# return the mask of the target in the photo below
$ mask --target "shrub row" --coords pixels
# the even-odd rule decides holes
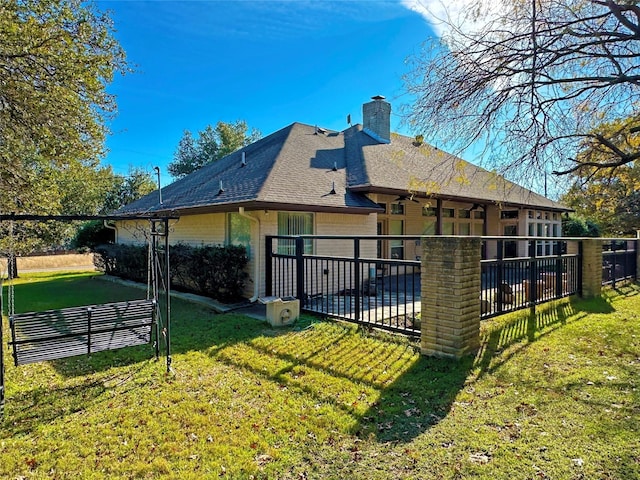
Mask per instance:
[[[170,247],[170,271],[172,288],[204,295],[222,301],[235,301],[241,298],[247,278],[245,270],[248,263],[248,256],[244,246],[229,246],[207,245],[195,247],[179,243]],[[96,246],[94,260],[97,268],[105,273],[134,281],[146,283],[148,276],[147,264],[148,248],[143,246],[116,244]]]

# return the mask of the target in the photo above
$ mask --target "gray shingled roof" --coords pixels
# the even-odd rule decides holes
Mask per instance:
[[[241,206],[248,208],[366,213],[379,210],[378,206],[366,197],[367,192],[412,192],[424,195],[453,199],[474,200],[566,210],[563,206],[458,158],[427,145],[413,146],[413,139],[393,134],[391,144],[380,144],[365,133],[359,124],[342,132],[316,131],[315,127],[294,123],[171,184],[162,188],[163,206],[159,205],[156,191],[120,209],[118,213],[138,213],[158,211],[229,211]],[[242,166],[242,150],[245,154],[246,165]],[[220,180],[223,188],[220,192]]]
[[[344,132],[348,149],[357,160],[349,164],[350,188],[355,191],[391,191],[406,190],[419,196],[436,197],[451,199],[483,200],[491,203],[539,207],[569,211],[565,206],[507,180],[503,177],[479,167],[427,144],[417,145],[414,138],[392,134],[391,144],[381,144],[362,131],[361,126],[357,125]]]

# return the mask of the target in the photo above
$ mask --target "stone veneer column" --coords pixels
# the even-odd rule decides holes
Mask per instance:
[[[602,288],[602,272],[603,264],[602,243],[602,239],[586,238],[582,240],[582,251],[583,255],[582,262],[582,296],[586,298],[600,296]]]
[[[423,246],[421,276],[422,313],[421,318],[421,352],[425,355],[453,358],[458,358],[476,351],[479,345],[481,270],[481,239],[477,237],[422,237]]]

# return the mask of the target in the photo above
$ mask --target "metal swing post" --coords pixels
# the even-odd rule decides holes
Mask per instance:
[[[5,385],[4,376],[5,372],[4,357],[4,347],[3,322],[2,315],[4,311],[3,298],[3,282],[0,276],[0,418],[4,418],[5,394]]]
[[[149,243],[150,243],[151,254],[148,259],[151,278],[151,285],[154,301],[156,302],[154,318],[155,328],[155,352],[156,360],[159,360],[160,348],[160,327],[157,309],[159,309],[159,301],[158,303],[159,295],[158,281],[157,250],[157,237],[156,224],[154,220],[150,220],[150,227],[151,227]]]
[[[164,238],[165,260],[165,279],[166,301],[166,363],[167,373],[171,372],[171,334],[170,336],[171,328],[171,316],[170,293],[170,258],[169,249],[170,251],[169,242],[169,219],[165,217],[164,220]]]

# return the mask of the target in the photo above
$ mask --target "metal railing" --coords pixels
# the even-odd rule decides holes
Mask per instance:
[[[607,238],[603,240],[603,258],[602,285],[610,285],[615,288],[616,282],[620,282],[626,280],[635,279],[637,272],[637,256],[638,240],[634,239],[621,239]]]
[[[266,236],[266,295],[299,298],[302,310],[339,318],[361,324],[412,335],[420,335],[421,309],[421,261],[423,236],[329,236],[305,235],[301,236]],[[481,284],[479,295],[481,318],[487,318],[524,308],[533,308],[540,303],[582,293],[582,239],[550,237],[482,237]],[[638,239],[603,239],[603,285],[636,278]],[[383,258],[386,254],[416,259]]]
[[[580,293],[582,283],[581,272],[581,246],[578,240],[560,240],[556,238],[522,237],[483,237],[485,249],[496,252],[496,258],[481,260],[482,286],[480,294],[481,317],[486,318],[521,309],[531,307],[544,302]],[[506,245],[510,245],[512,251],[514,242],[517,247],[516,251],[527,251],[530,256],[505,258]]]
[[[420,261],[388,258],[378,258],[378,254],[389,246],[389,242],[395,242],[396,251],[412,243],[419,245],[420,237],[394,236],[266,236],[266,294],[283,297],[292,296],[299,299],[302,310],[318,313],[369,326],[410,335],[420,335]],[[329,252],[341,252],[339,256]]]

